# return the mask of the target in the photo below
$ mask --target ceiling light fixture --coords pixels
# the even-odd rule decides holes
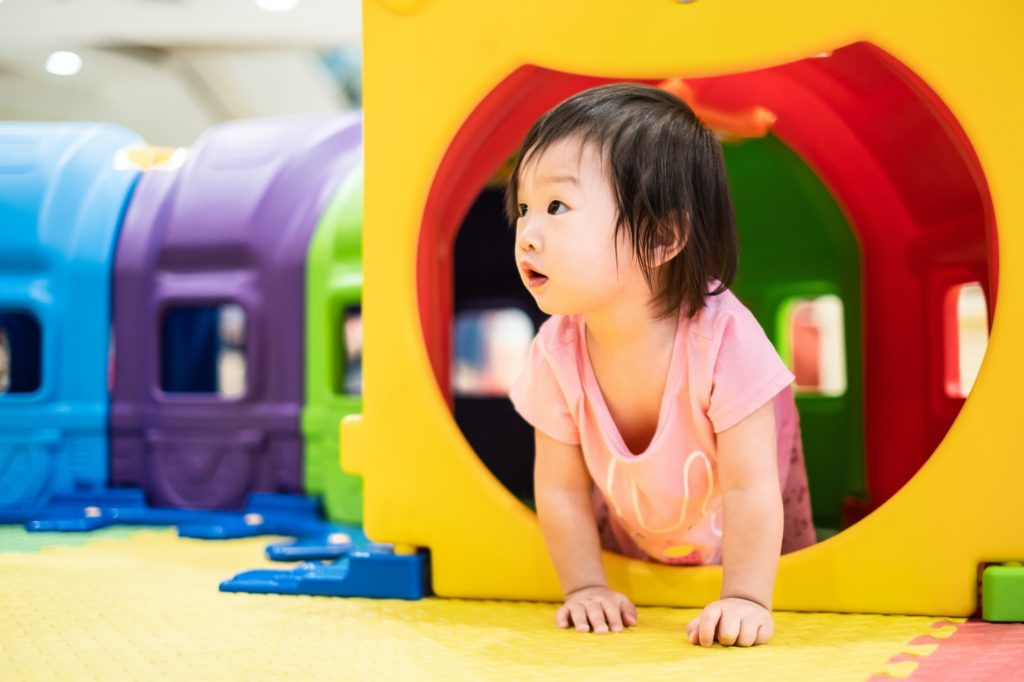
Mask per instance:
[[[46,61],[45,67],[46,71],[54,75],[69,76],[77,74],[81,70],[82,64],[82,60],[80,56],[74,52],[64,51],[57,51],[49,55]]]
[[[255,3],[258,8],[270,12],[283,12],[293,10],[297,5],[299,0],[255,0]]]

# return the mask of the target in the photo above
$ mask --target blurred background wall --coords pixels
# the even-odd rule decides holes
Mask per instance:
[[[121,124],[141,134],[152,145],[187,146],[212,125],[230,119],[345,110],[360,106],[360,0],[0,0],[0,120],[106,121]]]

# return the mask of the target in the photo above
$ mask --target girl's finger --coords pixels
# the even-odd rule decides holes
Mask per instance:
[[[568,606],[575,629],[578,632],[589,632],[590,628],[588,624],[586,609],[580,603],[574,603]]]
[[[741,622],[739,633],[735,641],[736,646],[748,647],[754,645],[757,639],[759,627],[757,620],[746,619]]]
[[[772,637],[774,629],[774,624],[772,620],[761,624],[758,630],[756,641],[757,644],[766,644]]]
[[[705,608],[700,617],[700,622],[698,626],[699,636],[699,641],[702,646],[709,647],[714,643],[716,630],[721,616],[721,608],[717,606],[713,605]]]
[[[567,606],[563,605],[556,612],[555,621],[556,619],[556,625],[560,628],[569,628],[569,610]]]
[[[633,626],[637,624],[638,620],[638,612],[636,607],[627,599],[625,599],[621,609],[624,617],[624,623],[628,626]]]
[[[719,621],[717,631],[717,638],[720,643],[726,646],[731,646],[736,643],[739,634],[742,621],[738,614],[724,611]]]
[[[608,625],[605,618],[605,612],[601,603],[595,602],[589,602],[586,606],[586,612],[593,632],[598,633],[606,633],[608,630]]]
[[[623,627],[622,617],[619,605],[608,601],[602,601],[601,604],[608,627],[613,632],[618,632],[622,631]]]

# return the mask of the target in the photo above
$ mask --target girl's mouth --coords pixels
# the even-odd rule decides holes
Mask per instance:
[[[528,267],[526,270],[527,279],[529,288],[536,288],[541,286],[548,281],[548,277]]]

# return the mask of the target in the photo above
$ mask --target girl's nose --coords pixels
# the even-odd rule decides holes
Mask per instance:
[[[541,246],[541,241],[539,232],[534,224],[530,221],[523,220],[517,233],[516,242],[517,248],[522,251],[538,251]]]

